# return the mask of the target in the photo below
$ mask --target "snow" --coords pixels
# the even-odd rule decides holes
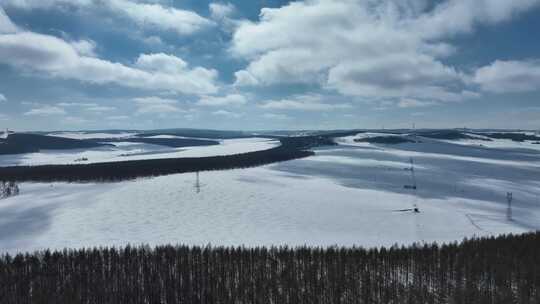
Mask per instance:
[[[370,146],[370,143],[364,142],[355,142],[356,139],[362,139],[376,137],[400,136],[403,134],[388,133],[366,132],[362,133],[359,133],[355,135],[335,138],[335,141],[340,144],[349,145],[368,147]]]
[[[137,135],[137,133],[129,132],[112,133],[96,132],[55,132],[46,135],[51,136],[63,137],[73,139],[93,139],[112,138],[110,139],[116,138],[120,138],[131,137]]]
[[[150,159],[188,157],[199,157],[236,154],[269,149],[278,145],[278,141],[261,138],[245,138],[241,139],[229,139],[220,141],[220,145],[206,146],[199,146],[176,148],[170,148],[164,146],[140,143],[122,142],[114,142],[115,147],[101,147],[89,149],[55,150],[43,150],[37,153],[31,153],[11,155],[0,155],[0,166],[38,165],[51,164],[63,164],[92,163]],[[88,159],[88,161],[79,161],[84,158]]]
[[[540,151],[540,144],[533,144],[537,141],[525,141],[521,142],[513,141],[509,139],[493,139],[490,141],[470,139],[460,139],[462,140],[448,141],[447,142],[458,144],[474,146],[491,148],[510,149],[522,150],[523,149],[528,149]]]
[[[0,201],[0,251],[16,252],[46,248],[109,246],[146,243],[151,245],[177,243],[204,245],[306,245],[325,246],[334,245],[385,246],[418,242],[448,242],[470,237],[522,232],[540,229],[540,154],[533,151],[482,148],[444,142],[431,141],[420,144],[376,145],[343,145],[316,149],[316,156],[254,168],[200,173],[201,193],[195,191],[195,173],[180,174],[108,184],[26,183],[20,185],[21,195]],[[411,183],[409,156],[414,158],[418,191],[408,190],[402,186]],[[513,221],[506,220],[506,192],[513,192]],[[410,208],[416,203],[422,213],[397,211]]]

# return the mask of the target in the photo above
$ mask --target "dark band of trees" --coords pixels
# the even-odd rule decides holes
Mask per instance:
[[[86,164],[56,165],[0,167],[0,179],[11,181],[71,181],[117,181],[141,177],[156,176],[179,173],[252,167],[310,156],[314,152],[294,149],[282,146],[271,149],[232,155],[208,157],[190,158],[156,159]]]
[[[524,303],[540,303],[540,232],[521,235],[469,240],[460,244],[415,246],[403,248],[375,249],[347,248],[253,248],[162,246],[153,249],[149,247],[102,248],[71,250],[56,252],[47,251],[13,256],[0,256],[0,302],[5,303],[189,303],[280,303],[284,304],[319,303],[435,303]]]

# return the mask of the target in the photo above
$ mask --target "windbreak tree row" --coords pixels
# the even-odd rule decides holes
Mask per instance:
[[[435,245],[420,245],[375,249],[350,248],[274,247],[268,248],[161,246],[154,248],[146,247],[102,248],[39,252],[13,256],[5,255],[0,258],[0,303],[257,303],[401,303],[405,304],[422,303],[540,303],[540,232],[521,235],[466,240],[459,244]]]
[[[230,155],[206,157],[185,158],[152,159],[142,160],[84,164],[56,165],[26,166],[0,167],[0,178],[11,181],[67,181],[71,182],[84,181],[115,181],[179,173],[252,167],[310,156],[314,154],[313,152],[301,150],[284,146],[281,146],[266,150]]]

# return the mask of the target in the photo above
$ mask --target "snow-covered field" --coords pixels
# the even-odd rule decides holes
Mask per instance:
[[[73,139],[95,139],[108,138],[112,139],[119,138],[123,138],[137,135],[137,133],[131,132],[106,133],[104,132],[55,132],[46,135],[52,136],[63,137]]]
[[[489,141],[470,139],[465,139],[457,141],[447,141],[447,142],[460,144],[465,145],[469,145],[483,147],[493,148],[514,149],[530,149],[540,151],[540,144],[530,141],[518,142],[506,139],[496,139]]]
[[[540,229],[540,153],[536,151],[471,146],[438,141],[393,145],[358,144],[349,138],[342,138],[339,146],[316,149],[316,156],[255,168],[200,173],[201,191],[195,189],[195,174],[181,174],[108,184],[25,183],[21,185],[21,195],[0,201],[0,250],[13,252],[46,248],[80,247],[147,243],[152,245],[170,243],[229,245],[351,245],[374,246],[423,242],[460,240],[465,237],[527,231]],[[418,190],[406,190],[403,186],[411,183],[409,156],[414,159]],[[506,220],[506,192],[513,192],[513,220]],[[419,214],[398,211],[411,208],[415,203],[421,209]]]
[[[229,155],[269,149],[278,145],[278,141],[261,138],[246,138],[244,139],[231,139],[221,140],[219,145],[207,146],[198,146],[177,148],[173,148],[157,145],[141,143],[123,142],[114,142],[115,147],[101,147],[89,149],[55,150],[43,150],[37,153],[31,153],[11,155],[0,155],[0,166],[33,165],[91,163],[121,161],[166,158],[191,157],[198,157],[222,155]]]

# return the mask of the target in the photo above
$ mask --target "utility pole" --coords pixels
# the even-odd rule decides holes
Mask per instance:
[[[417,191],[417,186],[415,173],[414,166],[414,162],[412,156],[410,159],[410,168],[406,168],[406,170],[410,171],[411,175],[411,180],[412,184],[408,184],[404,185],[404,188],[409,190],[413,190],[414,195],[415,199],[415,204],[414,202],[412,211],[416,213],[420,212],[417,204],[416,203],[417,195],[416,197]]]
[[[415,198],[417,198],[416,194],[417,190],[416,175],[415,177],[414,162],[412,157],[410,158],[411,168],[411,174],[413,185],[412,185],[413,187]],[[413,206],[413,210],[415,213],[419,213],[420,212],[418,206],[415,201]]]
[[[196,181],[195,185],[196,193],[200,193],[201,189],[200,181],[199,176],[199,171],[197,171],[196,174]]]
[[[414,162],[412,157],[410,157],[410,162],[411,166],[410,168],[412,180],[413,185],[413,189],[416,190],[417,188],[416,178],[415,173],[414,166]]]
[[[511,192],[507,192],[507,203],[508,201],[507,211],[506,216],[507,214],[507,219],[508,221],[512,221],[512,207],[513,193]]]

